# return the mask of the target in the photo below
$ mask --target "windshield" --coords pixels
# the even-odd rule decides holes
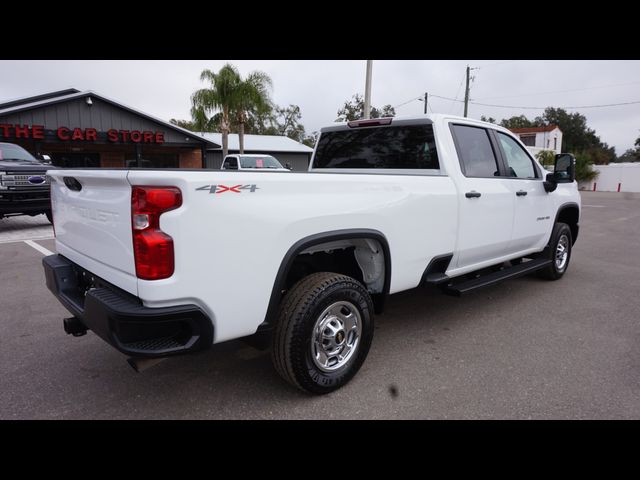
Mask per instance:
[[[265,155],[266,156],[253,157],[241,156],[240,159],[241,168],[284,168],[278,161],[278,160],[271,156]]]
[[[28,152],[21,147],[17,145],[9,144],[0,144],[0,161],[16,161],[32,163],[39,164],[39,162]]]

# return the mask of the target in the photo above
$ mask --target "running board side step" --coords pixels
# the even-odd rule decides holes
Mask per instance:
[[[496,284],[506,280],[517,278],[531,273],[551,265],[552,260],[545,258],[540,258],[525,262],[518,265],[509,267],[502,270],[485,275],[456,284],[454,283],[443,287],[444,293],[456,296],[460,296],[480,288]]]

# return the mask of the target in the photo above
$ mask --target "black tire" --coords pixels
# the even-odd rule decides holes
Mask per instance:
[[[53,224],[53,220],[52,213],[51,211],[46,211],[45,213],[46,217],[51,224]]]
[[[346,384],[359,370],[369,351],[374,332],[373,304],[370,296],[363,285],[355,279],[341,274],[323,272],[312,274],[297,282],[286,294],[279,308],[278,321],[274,332],[271,358],[275,368],[282,378],[303,391],[315,394],[325,394],[335,390]],[[314,328],[325,310],[338,302],[344,302],[357,309],[361,328],[357,343],[353,343],[353,352],[347,356],[343,365],[329,368],[337,368],[332,371],[323,370],[313,357],[312,349],[320,344],[314,344]],[[335,336],[343,346],[338,348],[346,349],[349,339],[345,339],[345,330],[340,331]],[[350,316],[354,313],[346,309]],[[328,314],[322,318],[330,318]]]
[[[564,275],[568,267],[571,258],[572,244],[572,235],[570,227],[564,223],[556,223],[554,227],[548,247],[549,253],[549,257],[552,261],[551,265],[539,271],[537,276],[549,280],[558,280]],[[565,244],[567,254],[566,259],[560,266],[556,260],[556,255],[558,251],[558,246],[561,241]]]

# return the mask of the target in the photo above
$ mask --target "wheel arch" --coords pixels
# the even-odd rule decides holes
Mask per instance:
[[[263,322],[258,328],[258,332],[272,329],[277,318],[277,311],[286,287],[286,280],[297,257],[304,251],[314,246],[330,242],[343,240],[368,239],[377,241],[381,246],[384,259],[384,281],[382,291],[376,303],[376,311],[381,310],[384,300],[390,289],[391,273],[391,257],[388,242],[384,234],[378,230],[368,229],[344,229],[324,232],[310,235],[299,240],[288,249],[281,262],[275,278],[266,314]]]
[[[577,203],[573,202],[569,202],[561,205],[558,209],[554,224],[559,222],[566,223],[570,227],[572,235],[572,245],[576,243],[579,231],[579,225],[580,209]]]

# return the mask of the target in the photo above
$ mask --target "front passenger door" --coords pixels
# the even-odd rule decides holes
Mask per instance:
[[[495,132],[509,177],[508,185],[515,202],[515,211],[511,244],[508,250],[515,252],[541,248],[546,244],[554,222],[552,199],[544,188],[542,175],[538,168],[534,165],[534,161],[525,149],[512,137],[504,133],[496,131]]]

